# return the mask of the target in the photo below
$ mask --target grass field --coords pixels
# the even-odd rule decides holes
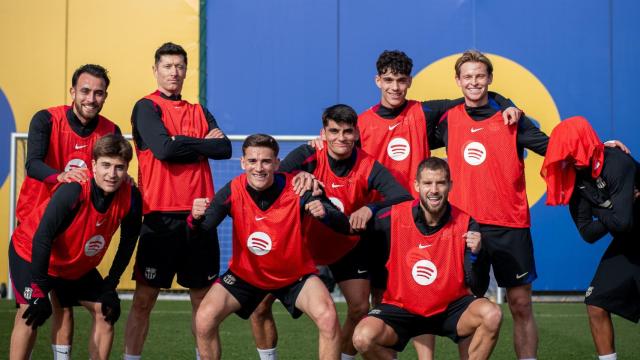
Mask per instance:
[[[597,359],[591,338],[584,305],[580,304],[545,304],[534,305],[540,336],[539,359]],[[145,359],[194,359],[194,344],[190,331],[190,304],[185,301],[159,301],[152,315],[152,323],[144,354]],[[279,342],[278,346],[280,359],[310,359],[317,358],[317,332],[311,322],[304,316],[298,320],[293,320],[280,305],[276,304],[274,310],[279,329]],[[258,359],[248,323],[233,315],[223,323],[221,333],[223,348],[223,359]],[[614,325],[616,330],[618,359],[625,360],[640,359],[640,326],[614,316]],[[89,317],[83,309],[77,307],[75,342],[73,353],[75,359],[87,359],[87,339],[89,327]],[[512,348],[512,322],[507,309],[503,308],[505,312],[500,339],[492,358],[497,359],[515,359]],[[13,302],[2,300],[0,306],[0,349],[8,350],[11,330],[15,313]],[[123,301],[123,315],[117,324],[116,334],[111,359],[118,359],[122,358],[124,326],[131,301]],[[41,330],[32,359],[51,359],[51,353],[49,345],[49,328],[48,323]],[[457,348],[449,339],[439,338],[437,344],[436,359],[457,359]],[[400,359],[415,359],[415,353],[409,345],[406,350],[400,354]],[[342,316],[346,309],[345,304],[338,304],[338,310]]]

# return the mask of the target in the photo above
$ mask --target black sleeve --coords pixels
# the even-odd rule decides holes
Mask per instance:
[[[605,236],[608,232],[606,226],[599,220],[593,217],[592,206],[588,200],[579,195],[579,191],[574,191],[570,200],[569,207],[570,213],[575,224],[583,240],[589,243],[593,243]]]
[[[133,108],[132,121],[138,144],[138,148],[143,149],[149,148],[157,159],[165,161],[188,163],[199,161],[201,156],[216,159],[226,159],[231,157],[231,144],[228,138],[220,139],[199,139],[180,135],[174,136],[174,139],[169,135],[161,119],[161,115],[160,111],[151,100],[145,99],[140,99]],[[208,120],[210,127],[215,120]]]
[[[440,137],[436,136],[436,129],[441,119],[449,109],[464,103],[464,98],[459,98],[454,100],[432,100],[423,102],[422,105],[423,110],[427,123],[427,133],[429,148],[432,150],[445,146]]]
[[[52,244],[56,236],[65,230],[62,228],[62,224],[70,224],[67,218],[76,215],[73,209],[77,208],[81,196],[82,188],[79,183],[72,182],[60,186],[53,194],[48,204],[38,227],[34,235],[32,249],[32,281],[48,291],[48,270]],[[83,201],[92,201],[89,199],[83,199]]]
[[[393,176],[383,165],[376,161],[368,178],[368,189],[371,190],[375,189],[383,195],[383,200],[373,203],[367,205],[372,211],[375,216],[378,210],[398,203],[412,199],[411,194],[395,180]]]
[[[612,234],[630,232],[633,226],[634,218],[633,210],[634,200],[635,162],[629,155],[625,154],[618,148],[612,149],[605,149],[605,161],[601,176],[605,180],[606,186],[610,195],[611,205],[608,209],[599,207],[593,208],[593,213]]]
[[[313,147],[306,144],[303,144],[291,151],[280,164],[279,171],[285,172],[302,171],[313,173],[317,166],[317,161],[315,157],[316,151]]]
[[[523,116],[518,123],[517,138],[517,142],[518,148],[527,148],[542,156],[546,154],[549,137],[543,132],[527,117]]]
[[[141,195],[137,187],[133,186],[131,194],[131,204],[130,209],[126,216],[122,219],[120,231],[120,241],[107,277],[105,280],[110,288],[114,289],[116,288],[123,273],[129,263],[134,251],[140,231],[142,220],[142,200]]]
[[[306,204],[313,201],[318,200],[321,202],[325,210],[325,215],[323,219],[317,219],[335,231],[342,234],[351,235],[351,230],[349,220],[349,218],[337,208],[335,206],[326,196],[312,196],[310,191],[306,191],[301,198],[301,211],[303,211]]]
[[[114,134],[118,135],[122,135],[122,132],[120,128],[117,124],[114,124],[115,126]]]
[[[198,220],[193,219],[193,229],[201,229],[205,231],[209,231],[216,227],[230,214],[231,206],[230,200],[231,192],[231,183],[227,183],[223,188],[216,192],[215,196],[209,207],[202,218]]]
[[[371,247],[382,252],[378,258],[382,264],[385,264],[389,257],[390,252],[391,226],[391,215],[390,217],[391,207],[386,207],[379,210],[377,213],[368,224],[367,230],[365,234],[369,242],[370,240]]]
[[[44,161],[48,151],[51,133],[52,129],[51,116],[50,112],[46,110],[41,110],[34,115],[30,123],[27,142],[27,157],[25,165],[27,175],[39,181],[43,181],[52,175],[56,175],[60,172],[48,166]]]
[[[490,279],[490,264],[485,250],[482,247],[478,254],[473,254],[469,248],[465,246],[464,263],[465,282],[475,296],[481,297],[485,294],[488,288]],[[470,218],[468,231],[473,231],[480,232],[480,228],[477,222],[472,218]]]

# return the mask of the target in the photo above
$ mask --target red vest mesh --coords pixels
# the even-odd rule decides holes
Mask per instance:
[[[82,137],[75,133],[70,126],[66,114],[70,106],[59,106],[47,109],[51,116],[52,127],[46,156],[43,163],[60,172],[67,171],[73,168],[91,167],[92,151],[94,143],[101,137],[115,132],[115,124],[99,115],[96,129],[88,137]],[[19,223],[25,221],[37,207],[51,196],[51,190],[55,184],[47,184],[33,178],[26,176],[21,188],[16,208],[16,217]]]
[[[229,264],[229,269],[245,281],[256,287],[267,290],[280,288],[293,283],[303,275],[316,272],[315,266],[301,235],[301,220],[300,197],[294,193],[291,184],[292,175],[286,174],[286,185],[279,197],[266,211],[262,211],[255,203],[246,189],[247,183],[246,175],[243,174],[232,180],[230,202],[233,221],[233,240],[232,257]]]
[[[440,313],[446,309],[449,303],[470,293],[464,282],[464,253],[466,244],[462,234],[467,233],[470,216],[452,206],[451,219],[438,233],[427,236],[423,235],[416,226],[412,214],[412,206],[419,206],[417,199],[392,206],[391,213],[391,241],[390,254],[386,266],[389,271],[388,283],[382,302],[400,307],[414,314],[426,317]]]
[[[147,214],[154,211],[186,211],[191,210],[193,199],[206,197],[212,199],[214,195],[213,181],[208,159],[204,157],[200,157],[199,161],[192,163],[177,163],[158,160],[149,149],[143,150],[136,149],[139,162],[139,186],[143,200],[143,213]],[[183,100],[175,101],[165,99],[155,93],[144,97],[150,100],[161,109],[163,122],[169,136],[182,135],[197,138],[204,138],[209,131],[207,121],[201,106]]]
[[[326,196],[344,213],[348,216],[366,204],[369,197],[368,182],[375,160],[360,149],[355,149],[357,156],[354,166],[346,177],[337,177],[330,168],[326,144],[322,150],[316,150],[317,167],[314,172],[315,177],[324,183]],[[308,216],[303,218],[303,233],[307,241],[312,256],[317,265],[331,264],[337,261],[354,247],[359,240],[360,236],[349,236],[337,233],[321,222],[312,217]]]
[[[518,156],[516,143],[517,125],[504,126],[501,111],[490,118],[482,121],[475,121],[469,117],[464,108],[464,103],[450,110],[448,114],[448,160],[454,185],[450,194],[450,202],[468,213],[479,223],[518,228],[526,228],[530,226],[529,206],[527,200],[523,161]]]
[[[131,188],[129,184],[123,183],[115,195],[107,212],[103,214],[97,211],[94,207],[91,200],[91,187],[92,181],[81,183],[82,191],[79,201],[79,210],[67,229],[53,240],[49,264],[48,274],[52,276],[67,279],[77,279],[92,269],[98,266],[106,252],[113,235],[120,225],[121,221],[130,210],[131,194]],[[17,254],[26,261],[31,262],[33,238],[50,199],[50,197],[38,207],[33,215],[28,217],[17,228],[12,237],[12,241]]]
[[[359,115],[358,122],[363,150],[371,155],[391,172],[397,181],[415,197],[418,197],[414,187],[415,174],[418,164],[424,159],[430,157],[430,152],[427,135],[426,121],[421,103],[417,101],[409,100],[407,105],[401,114],[394,120],[383,119],[375,113],[376,107],[367,110]]]

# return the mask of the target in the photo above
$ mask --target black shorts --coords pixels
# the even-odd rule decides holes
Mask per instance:
[[[403,351],[407,344],[411,338],[425,334],[430,334],[448,337],[457,343],[464,338],[457,335],[457,325],[460,318],[464,312],[476,298],[472,295],[468,295],[451,302],[444,312],[428,317],[421,316],[411,313],[404,309],[393,305],[386,304],[382,304],[371,310],[367,315],[380,319],[394,330],[398,337],[398,340],[391,348],[399,352]]]
[[[343,281],[355,279],[369,279],[369,261],[367,258],[367,250],[366,245],[363,241],[359,241],[353,249],[352,249],[341,258],[328,266],[336,283],[339,283]]]
[[[533,282],[537,277],[531,233],[529,228],[512,228],[481,224],[480,228],[482,239],[482,247],[487,251],[497,282],[499,286],[509,288],[529,284]]]
[[[98,270],[94,268],[79,278],[74,280],[50,277],[50,283],[52,292],[57,298],[62,307],[66,307],[79,306],[81,301],[97,302],[102,290],[103,283],[103,279]],[[27,304],[31,296],[31,263],[21,258],[16,252],[11,242],[9,249],[9,263],[11,280],[15,296],[16,304]]]
[[[371,288],[380,289],[387,289],[388,272],[386,266],[386,259],[385,255],[388,254],[387,243],[386,239],[385,239],[379,235],[374,235],[370,232],[366,232],[361,235],[360,244],[363,244],[368,262],[369,277],[371,284]]]
[[[614,239],[603,256],[587,291],[585,295],[585,304],[590,305],[597,306],[631,321],[637,323],[640,319],[640,252],[634,251],[634,253],[623,251]],[[635,241],[639,239],[632,239]]]
[[[206,232],[201,230],[195,233],[189,229],[186,220],[188,213],[155,213],[145,214],[141,229],[133,275],[133,280],[142,282],[147,285],[157,288],[171,288],[174,277],[177,273],[177,283],[186,288],[202,288],[212,285],[218,275],[219,269],[219,247],[216,228]]]
[[[295,304],[299,294],[307,280],[311,276],[317,276],[312,274],[305,275],[293,283],[284,287],[273,290],[267,290],[261,289],[252,285],[240,278],[229,270],[215,282],[219,283],[241,304],[241,309],[235,312],[241,319],[248,319],[266,295],[270,293],[281,302],[294,319],[299,318],[303,313],[300,309],[296,308]]]

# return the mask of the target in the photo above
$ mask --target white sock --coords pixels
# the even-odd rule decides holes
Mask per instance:
[[[275,346],[274,348],[268,349],[261,349],[257,348],[259,355],[260,360],[277,360],[277,354]]]
[[[351,355],[343,353],[341,353],[341,360],[355,360],[356,356],[355,355]]]
[[[617,360],[617,353],[613,353],[605,355],[601,355],[597,358],[599,358],[599,360]]]
[[[196,360],[201,360],[199,352],[197,346],[195,349],[196,356]]]
[[[536,360],[536,358],[521,358],[523,359],[518,359],[521,360]]]
[[[124,354],[124,360],[139,360],[141,359],[141,355],[136,355]]]
[[[71,345],[62,345],[52,344],[51,346],[53,353],[53,359],[56,360],[67,360],[71,359]]]

